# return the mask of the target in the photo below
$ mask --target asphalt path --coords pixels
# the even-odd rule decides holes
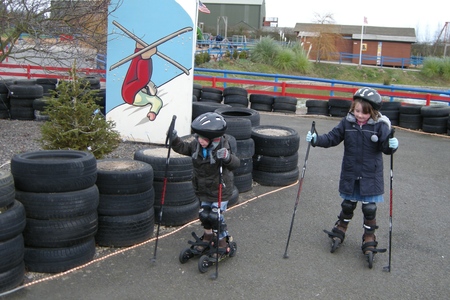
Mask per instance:
[[[121,250],[74,270],[36,281],[1,299],[238,299],[448,299],[450,288],[449,222],[450,202],[449,172],[450,168],[450,140],[448,136],[428,134],[397,128],[396,133],[400,146],[394,157],[394,164],[391,272],[382,271],[388,263],[388,253],[376,254],[373,268],[369,269],[361,251],[362,213],[359,205],[349,227],[344,244],[334,253],[330,253],[330,238],[321,230],[331,229],[339,212],[341,200],[337,191],[341,160],[343,152],[342,145],[327,149],[311,147],[289,247],[289,259],[283,257],[299,183],[286,187],[272,187],[256,185],[249,192],[241,193],[239,203],[225,213],[230,232],[238,246],[237,255],[219,263],[219,277],[212,281],[209,276],[215,272],[215,266],[202,275],[198,270],[196,258],[182,265],[178,259],[180,251],[187,246],[193,230],[201,234],[201,225],[196,221],[161,237],[159,241],[156,264],[151,262],[154,249],[154,239],[140,245]],[[299,168],[303,168],[307,145],[304,139],[314,119],[319,133],[327,132],[339,122],[339,118],[261,113],[261,125],[284,125],[295,129],[300,133]],[[388,247],[389,235],[389,207],[390,157],[385,155],[385,202],[378,205],[378,247]]]

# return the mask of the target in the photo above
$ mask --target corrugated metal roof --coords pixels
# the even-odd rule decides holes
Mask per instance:
[[[399,41],[399,39],[404,39],[409,42],[416,42],[415,28],[384,27],[364,26],[364,39],[370,39],[367,37],[371,36],[375,39],[380,40],[385,40],[389,37],[390,41],[391,40]],[[310,33],[316,31],[318,27],[329,28],[330,32],[334,32],[343,35],[352,35],[354,39],[360,38],[362,26],[349,25],[327,24],[305,23],[296,23],[294,28],[294,32],[306,32]]]

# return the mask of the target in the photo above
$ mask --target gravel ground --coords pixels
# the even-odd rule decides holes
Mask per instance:
[[[33,151],[43,150],[38,140],[42,137],[40,129],[43,123],[39,121],[32,121],[12,120],[0,119],[0,139],[1,143],[0,154],[0,168],[3,170],[10,170],[10,159],[16,154]],[[148,148],[149,144],[128,142],[122,142],[117,149],[104,158],[126,158],[133,159],[134,152],[139,149]]]

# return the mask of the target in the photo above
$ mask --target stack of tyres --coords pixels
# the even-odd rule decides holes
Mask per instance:
[[[252,127],[252,138],[255,144],[255,153],[253,157],[253,180],[264,186],[285,186],[296,182],[299,178],[298,157],[298,152],[300,141],[299,134],[293,129],[285,126],[267,125]]]
[[[328,100],[329,108],[329,112],[331,116],[336,117],[345,117],[348,113],[350,109],[352,102],[351,100],[342,99],[336,98],[331,98]]]
[[[33,103],[35,99],[42,98],[43,96],[43,88],[41,85],[33,84],[14,84],[9,86],[10,109],[10,113],[11,119],[24,120],[34,120],[35,118]]]
[[[248,97],[248,93],[246,89],[239,87],[226,87],[223,91],[223,99],[224,97],[223,103],[229,105],[233,107],[248,107],[249,102]]]
[[[305,106],[307,107],[307,115],[321,115],[328,116],[329,114],[329,107],[328,100],[324,101],[325,100],[306,100]]]
[[[273,108],[274,98],[272,95],[258,94],[251,94],[249,98],[250,106],[250,108],[259,111],[271,112]]]
[[[193,102],[194,102],[198,101],[201,97],[202,87],[202,85],[195,83],[193,85]]]
[[[221,89],[210,87],[202,87],[201,98],[200,97],[199,101],[207,102],[210,102],[221,103],[223,99],[223,93]]]
[[[405,128],[409,129],[418,130],[422,128],[422,120],[421,109],[422,105],[403,105],[399,107],[399,126]]]
[[[13,80],[4,80],[0,81],[0,119],[6,119],[10,118],[10,105],[9,90],[9,86],[13,84]]]
[[[97,244],[101,246],[114,247],[128,247],[146,241],[153,235],[154,225],[154,202],[155,194],[153,186],[153,170],[152,166],[144,162],[127,159],[100,159],[97,163],[98,174],[96,184],[99,190],[98,220],[98,231],[95,237]]]
[[[450,110],[450,106],[445,105],[434,105],[432,106],[423,106],[421,109],[421,114],[423,118],[422,125],[422,130],[425,132],[432,133],[443,134],[447,133],[447,128]]]
[[[390,119],[391,125],[398,126],[399,124],[399,111],[401,104],[400,102],[390,101],[383,101],[382,104],[380,111],[381,114],[384,115]]]
[[[16,193],[16,199],[22,203],[26,212],[26,225],[23,232],[25,248],[24,259],[26,267],[29,271],[49,273],[63,272],[91,261],[95,253],[95,242],[94,237],[97,231],[98,220],[97,209],[99,198],[98,188],[95,184],[97,173],[96,160],[92,153],[72,150],[48,150],[44,151],[28,152],[13,156],[11,160],[11,172],[13,176]]]
[[[191,157],[178,154],[172,150],[170,153],[170,160],[166,171],[168,148],[161,146],[157,147],[138,150],[134,154],[134,160],[145,162],[149,164],[153,167],[154,175],[153,185],[155,192],[155,201],[154,206],[156,222],[159,222],[159,217],[162,207],[162,214],[161,225],[166,226],[180,226],[198,218],[199,201],[195,194],[192,182],[192,176],[193,166]],[[164,197],[164,202],[162,204],[164,183],[166,177],[166,183]]]
[[[288,113],[296,113],[297,105],[297,98],[288,96],[278,96],[274,98],[273,108],[273,112]]]
[[[46,121],[50,118],[45,114],[45,110],[47,106],[48,99],[52,97],[57,97],[56,90],[58,80],[54,78],[36,78],[36,84],[43,87],[43,98],[38,98],[33,101],[33,106],[34,110],[35,120],[40,121]]]
[[[26,219],[25,209],[21,203],[15,199],[15,191],[13,177],[9,171],[0,170],[0,293],[8,291],[20,285],[23,281],[25,272],[24,255],[24,241],[22,233],[25,227]]]
[[[252,125],[250,119],[234,117],[224,117],[227,124],[227,128],[226,133],[234,137],[236,141],[236,150],[234,154],[240,159],[240,165],[237,169],[233,170],[234,178],[234,185],[240,193],[246,192],[252,190],[252,178],[253,162],[252,158],[255,151],[254,142],[251,137],[252,129]]]

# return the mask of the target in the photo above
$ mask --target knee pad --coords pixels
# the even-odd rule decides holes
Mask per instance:
[[[350,219],[353,217],[353,213],[357,205],[357,202],[355,202],[348,200],[344,200],[341,204],[342,211],[346,219]]]
[[[372,202],[368,202],[370,203],[363,203],[362,207],[362,211],[366,220],[374,220],[376,217],[377,206],[376,203]]]
[[[206,229],[210,229],[213,227],[211,227],[212,225],[210,221],[209,216],[211,212],[211,207],[207,206],[202,206],[199,211],[199,218],[203,227]]]

